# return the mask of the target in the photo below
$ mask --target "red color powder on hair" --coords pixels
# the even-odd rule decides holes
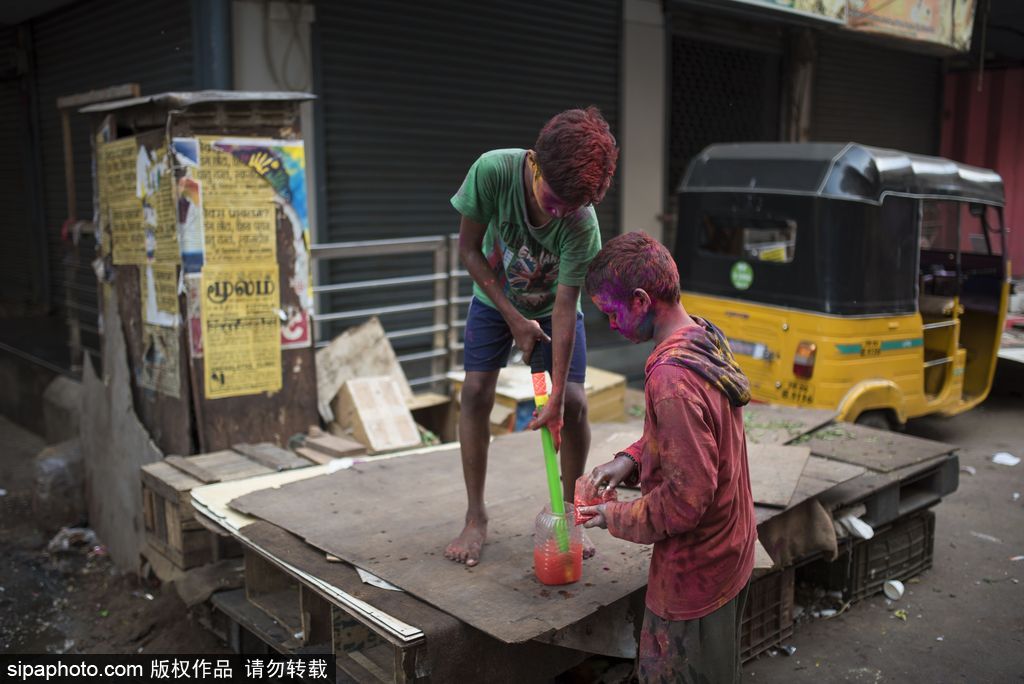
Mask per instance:
[[[539,134],[534,146],[538,165],[545,180],[557,196],[566,202],[580,207],[590,203],[597,204],[602,200],[609,186],[617,164],[618,152],[615,139],[607,122],[596,107],[591,106],[586,109],[573,109],[564,111],[548,121]]]

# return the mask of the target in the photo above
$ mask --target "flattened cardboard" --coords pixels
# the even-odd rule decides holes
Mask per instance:
[[[445,560],[442,550],[461,529],[465,500],[459,449],[452,448],[379,462],[357,464],[352,469],[284,485],[275,490],[257,491],[230,502],[231,507],[289,530],[320,549],[367,570],[502,641],[515,644],[567,626],[646,585],[651,548],[616,539],[601,530],[588,531],[599,552],[595,558],[585,562],[581,581],[561,587],[542,586],[533,575],[533,523],[546,501],[546,486],[539,434],[519,433],[498,439],[491,445],[488,478],[489,537],[479,566],[470,568]],[[639,438],[639,423],[593,425],[592,453],[611,454]]]

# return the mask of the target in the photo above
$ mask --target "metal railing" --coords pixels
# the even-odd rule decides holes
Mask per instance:
[[[385,327],[386,337],[392,341],[428,335],[432,341],[430,349],[399,354],[398,361],[404,365],[430,360],[430,374],[416,376],[406,373],[412,387],[428,386],[444,380],[448,372],[456,367],[461,346],[459,332],[466,324],[459,316],[460,307],[469,302],[470,297],[459,295],[460,280],[469,274],[459,267],[457,235],[315,244],[311,249],[315,284],[313,291],[315,299],[314,332],[317,349],[326,346],[330,340],[324,338],[325,324],[335,321],[351,321],[352,326],[374,316],[432,311],[432,325],[400,328]],[[383,258],[417,254],[431,254],[432,271],[416,275],[383,277],[349,282],[327,282],[329,271],[325,262],[342,259]],[[331,295],[385,290],[394,288],[393,304],[334,310],[327,305]],[[429,285],[430,299],[417,299],[411,294],[412,286]]]

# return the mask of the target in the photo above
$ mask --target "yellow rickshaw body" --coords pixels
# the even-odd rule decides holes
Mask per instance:
[[[693,160],[679,189],[679,216],[673,251],[680,273],[683,306],[691,313],[710,320],[723,330],[743,371],[750,377],[754,400],[838,411],[841,420],[856,421],[870,414],[893,426],[927,414],[956,415],[981,403],[991,389],[1009,294],[1010,263],[1006,260],[1002,181],[997,173],[942,159],[848,143],[739,143],[710,146]]]

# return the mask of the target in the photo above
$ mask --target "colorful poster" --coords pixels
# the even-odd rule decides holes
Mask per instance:
[[[179,324],[178,276],[177,265],[156,262],[139,268],[140,278],[140,298],[142,303],[143,319],[145,323],[167,327],[175,327]]]
[[[168,328],[159,325],[143,324],[143,350],[138,372],[137,385],[175,398],[180,398],[180,362],[179,331],[177,327]]]
[[[202,276],[198,274],[185,274],[183,278],[186,300],[186,315],[190,344],[190,353],[192,358],[203,358],[202,332]]]
[[[202,186],[200,181],[189,176],[178,178],[177,191],[176,217],[181,255],[184,272],[198,275],[205,261],[205,233],[202,203]]]
[[[849,0],[848,27],[855,30],[889,35],[947,46],[962,52],[969,50],[973,28],[976,0]]]
[[[205,398],[212,399],[279,391],[282,385],[280,335],[278,267],[276,263],[224,264],[207,263],[202,270],[202,307],[201,314],[202,348],[205,361]]]
[[[281,349],[296,349],[309,348],[312,343],[311,317],[307,311],[293,308],[285,314],[286,319],[281,326]]]
[[[845,23],[847,0],[731,0],[735,3],[767,7],[784,12],[802,15],[809,18],[838,23]]]

